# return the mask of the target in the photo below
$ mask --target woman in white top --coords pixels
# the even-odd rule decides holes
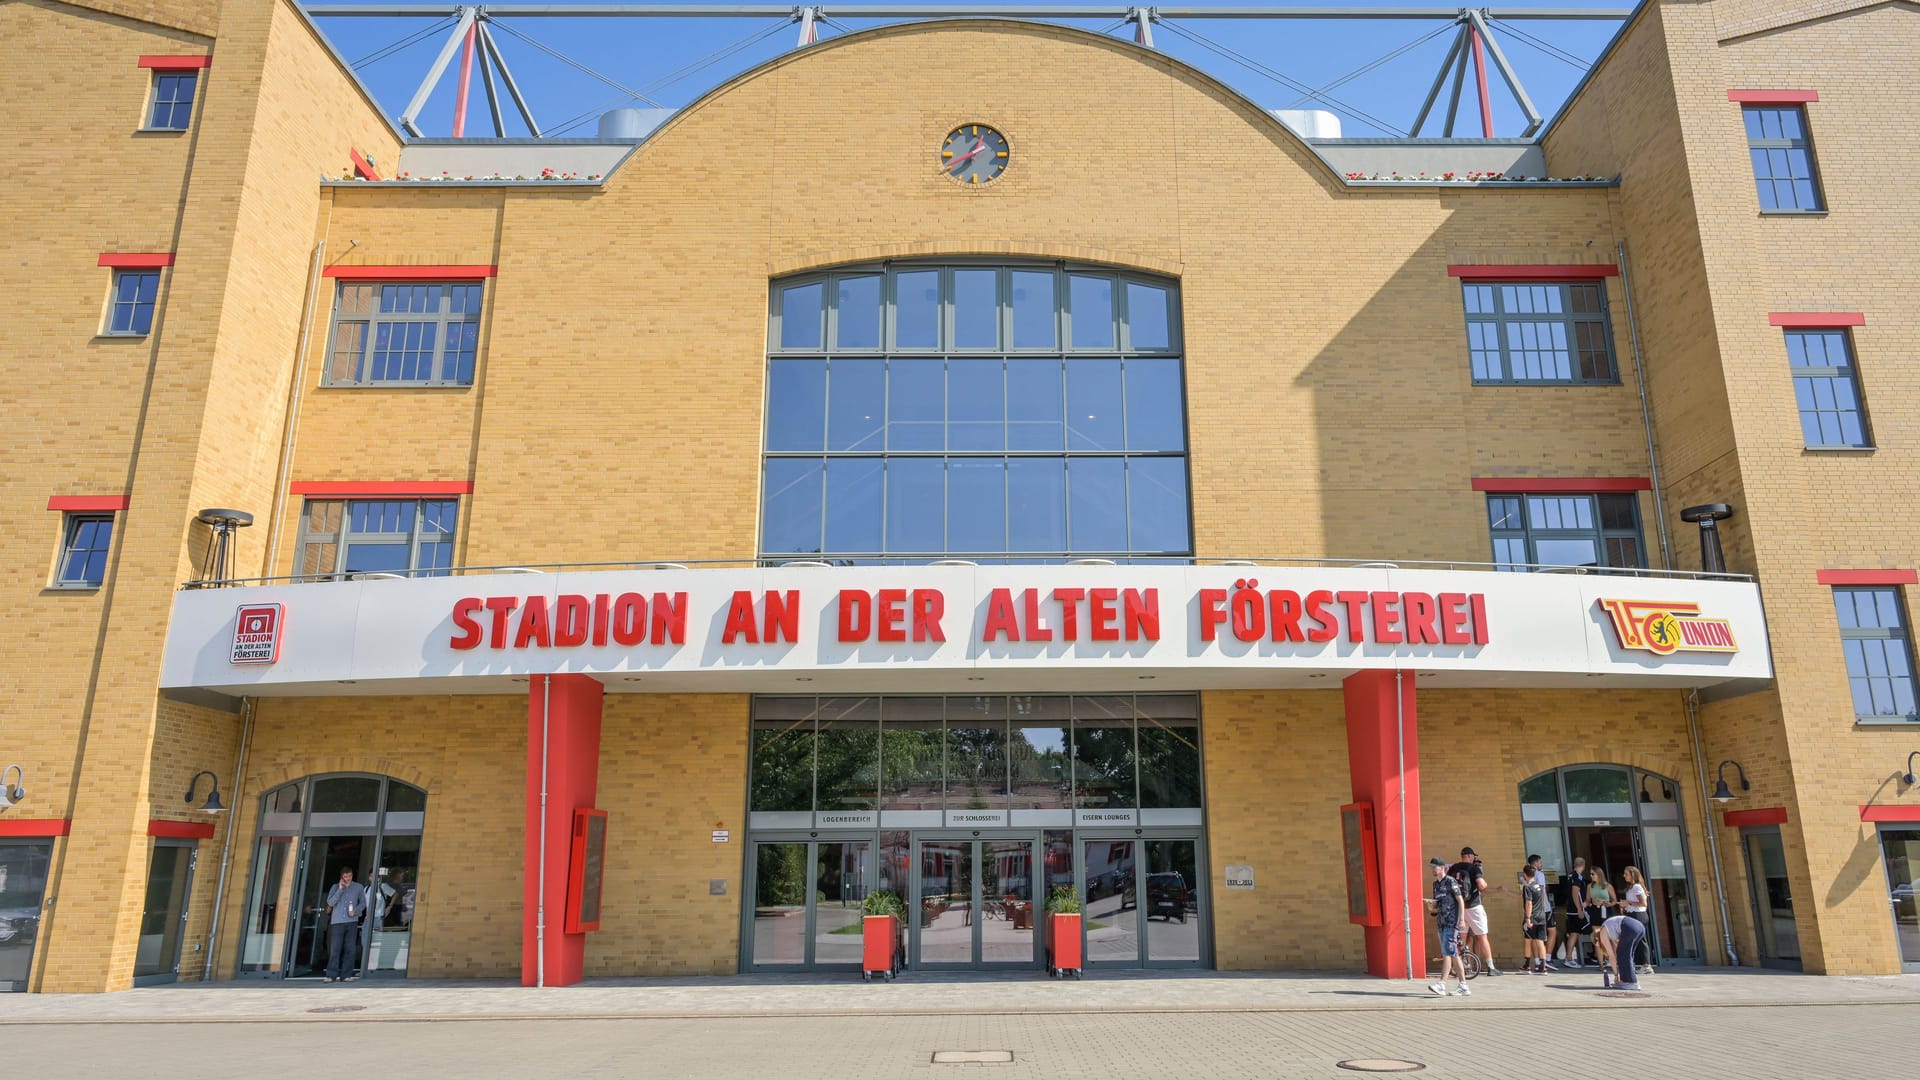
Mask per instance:
[[[1627,866],[1622,873],[1627,886],[1622,898],[1623,913],[1640,923],[1646,932],[1634,948],[1634,961],[1639,972],[1653,972],[1650,943],[1651,935],[1649,908],[1650,896],[1641,873],[1637,867]]]

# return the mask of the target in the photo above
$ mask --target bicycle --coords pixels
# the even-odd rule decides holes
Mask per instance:
[[[1462,963],[1467,980],[1475,979],[1482,972],[1484,960],[1466,946],[1466,936],[1461,934],[1461,953],[1458,958]],[[1445,957],[1432,957],[1429,963],[1428,978],[1440,978],[1440,972],[1446,969]]]

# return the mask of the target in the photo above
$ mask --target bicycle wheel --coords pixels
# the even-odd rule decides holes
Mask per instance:
[[[1481,973],[1481,961],[1477,954],[1466,950],[1461,957],[1466,979],[1470,980],[1475,978]]]

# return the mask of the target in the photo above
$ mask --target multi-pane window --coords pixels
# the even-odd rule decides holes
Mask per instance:
[[[112,294],[107,331],[109,335],[143,336],[150,332],[158,290],[159,272],[155,270],[116,270],[113,276]]]
[[[775,282],[772,297],[761,549],[765,558],[826,556],[853,561],[922,561],[944,557],[1029,562],[1089,556],[1134,560],[1191,554],[1183,383],[1177,295],[1171,283],[1106,269],[1065,265],[987,266],[900,263]]]
[[[56,582],[62,586],[97,587],[103,583],[111,541],[114,520],[111,515],[75,515],[66,518],[62,550]]]
[[[1637,569],[1645,566],[1636,496],[1629,494],[1530,494],[1488,496],[1488,509],[1495,562],[1500,570],[1526,570],[1531,565]]]
[[[1743,112],[1761,210],[1766,211],[1818,211],[1824,209],[1803,107],[1795,106],[1745,106]]]
[[[1904,625],[1899,590],[1891,587],[1834,588],[1834,599],[1856,716],[1863,720],[1884,719],[1919,720],[1907,633]]]
[[[303,510],[297,575],[323,577],[364,573],[399,573],[408,576],[443,576],[452,563],[458,500],[309,500]]]
[[[1597,283],[1495,283],[1465,282],[1463,292],[1473,378],[1476,383],[1521,384],[1562,384],[1611,383],[1617,381],[1603,284]]]
[[[153,130],[186,130],[190,124],[198,74],[194,71],[156,71],[153,78],[153,94],[147,127]]]
[[[340,284],[333,320],[330,360],[326,380],[329,385],[471,385],[475,363],[483,287],[480,283],[353,283]]]
[[[1848,334],[1839,330],[1788,331],[1785,336],[1804,439],[1807,446],[1837,446],[1860,447],[1869,445],[1867,428]]]

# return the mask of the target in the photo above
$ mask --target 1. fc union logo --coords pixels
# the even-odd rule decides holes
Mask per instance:
[[[1737,652],[1738,648],[1729,621],[1699,617],[1700,605],[1688,603],[1601,599],[1600,604],[1611,617],[1617,639],[1623,648],[1644,650],[1663,656],[1679,651]]]
[[[244,605],[238,608],[229,662],[236,664],[271,664],[277,660],[284,624],[283,606],[277,603]]]

